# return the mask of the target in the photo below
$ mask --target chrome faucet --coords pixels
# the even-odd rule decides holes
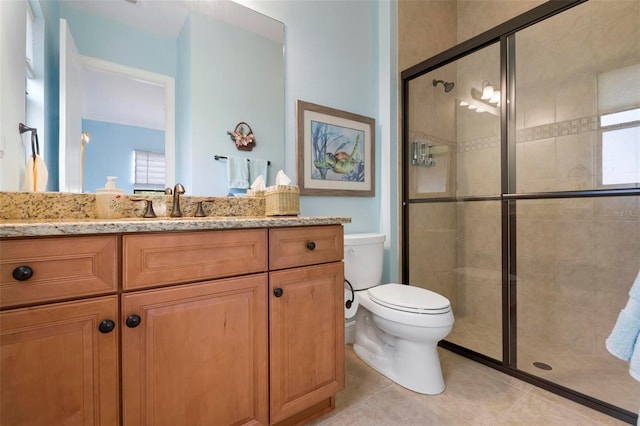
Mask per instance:
[[[185,194],[185,189],[183,185],[178,183],[174,186],[173,193],[173,205],[170,217],[182,217],[182,213],[180,209],[180,205],[179,198],[180,194]]]

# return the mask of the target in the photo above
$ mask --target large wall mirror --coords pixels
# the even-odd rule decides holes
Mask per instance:
[[[1,30],[27,35],[11,38],[27,47],[26,88],[24,123],[37,128],[49,171],[48,189],[69,192],[93,192],[104,185],[106,176],[118,176],[118,186],[130,193],[134,188],[135,163],[147,155],[155,162],[158,153],[164,155],[165,180],[148,188],[165,188],[181,181],[190,195],[225,195],[229,192],[227,182],[227,161],[214,158],[235,156],[270,161],[267,183],[272,184],[276,171],[284,167],[284,24],[243,6],[227,0],[24,0],[22,10],[14,8],[11,13],[24,13],[27,23],[23,32],[21,25]],[[253,151],[238,151],[228,134],[240,122],[248,122],[257,139]],[[21,152],[8,150],[3,164],[18,164],[24,174],[24,163],[32,148],[23,135]],[[2,175],[0,190],[22,190],[22,182]],[[26,72],[23,63],[15,65],[16,72]]]

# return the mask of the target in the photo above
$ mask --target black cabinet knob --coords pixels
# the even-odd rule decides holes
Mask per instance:
[[[275,288],[273,292],[276,298],[277,297],[281,297],[283,294],[283,290],[280,288]]]
[[[141,321],[141,317],[137,315],[130,315],[126,320],[125,322],[128,328],[134,328],[140,325]]]
[[[316,246],[315,242],[311,241],[306,244],[308,245],[306,245],[309,250],[313,250],[317,247]]]
[[[29,279],[33,276],[33,271],[30,266],[23,265],[14,269],[12,275],[15,280],[20,281],[25,281]]]
[[[102,333],[109,333],[115,329],[115,322],[111,320],[103,320],[99,325],[98,330]]]

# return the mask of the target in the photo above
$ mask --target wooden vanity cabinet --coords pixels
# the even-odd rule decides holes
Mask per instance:
[[[21,425],[119,425],[120,392],[118,366],[119,354],[118,341],[117,258],[117,238],[113,236],[95,237],[47,238],[0,241],[0,302],[4,310],[0,314],[0,424],[4,426]],[[62,302],[55,301],[82,297],[85,299]],[[109,295],[88,297],[97,293],[113,293]]]
[[[253,229],[123,235],[123,287],[121,316],[122,328],[122,399],[123,423],[127,426],[221,425],[268,424],[268,402],[267,229]]]
[[[278,228],[270,230],[269,317],[270,341],[270,420],[272,424],[296,424],[332,410],[335,406],[335,396],[344,386],[344,316],[343,229],[340,225],[297,228]]]
[[[301,424],[335,408],[335,394],[344,387],[343,258],[343,231],[341,225],[294,227],[44,238],[4,239],[0,253],[0,403],[0,425],[119,425],[132,426]],[[32,277],[22,282],[13,277],[13,270],[26,265],[32,269]]]
[[[343,248],[342,226],[314,226],[295,228],[277,228],[267,229],[138,235],[124,235],[123,240],[123,270],[122,321],[123,419],[125,425],[229,424],[299,424],[334,408],[334,395],[344,387]],[[142,290],[156,283],[173,283],[177,281],[196,283]],[[205,277],[215,278],[220,275],[239,275],[229,278],[198,282]]]

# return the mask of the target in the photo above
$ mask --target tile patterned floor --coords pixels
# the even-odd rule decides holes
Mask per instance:
[[[607,352],[604,345],[605,335],[602,339],[593,341],[594,346],[593,350],[582,350],[554,343],[552,339],[545,339],[518,332],[517,340],[518,348],[517,355],[518,367],[523,371],[609,403],[635,413],[640,405],[640,382],[633,379],[629,374],[629,362],[620,360]],[[472,316],[456,317],[455,327],[447,338],[448,341],[497,359],[502,359],[502,336],[500,326],[489,326]],[[542,370],[533,366],[534,361],[543,362],[552,366],[552,370]]]
[[[316,426],[335,426],[358,425],[376,426],[431,425],[488,425],[566,426],[611,425],[624,425],[625,423],[543,390],[446,350],[439,348],[443,372],[447,388],[442,394],[433,396],[420,395],[405,389],[376,372],[357,358],[350,344],[346,346],[346,388],[336,397],[336,410],[310,423]]]

